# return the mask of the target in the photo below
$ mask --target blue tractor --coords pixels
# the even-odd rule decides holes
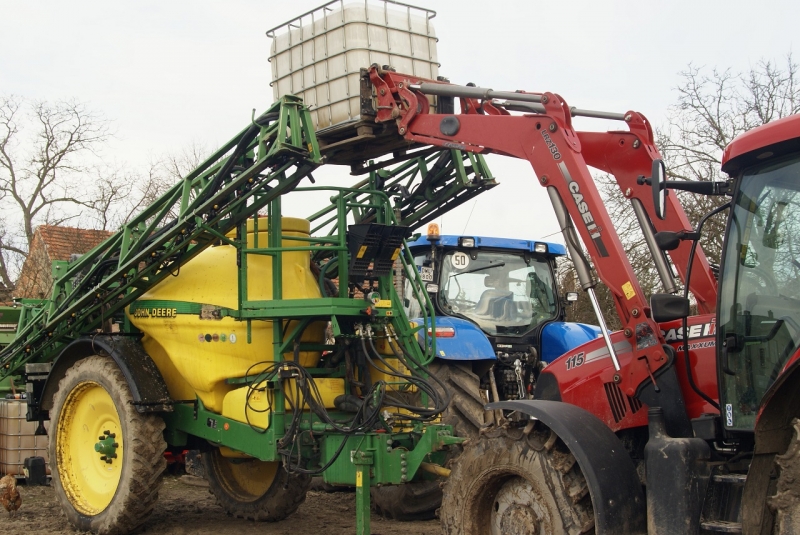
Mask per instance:
[[[485,411],[484,405],[491,401],[529,399],[540,371],[556,358],[573,348],[600,336],[600,329],[593,325],[565,322],[565,311],[572,295],[560,296],[555,276],[557,258],[566,256],[564,245],[549,242],[474,236],[439,235],[435,223],[426,235],[408,243],[415,267],[424,283],[435,312],[436,359],[427,368],[449,392],[452,401],[443,416],[444,423],[453,425],[457,436],[477,437],[479,430],[503,415]],[[401,520],[432,518],[441,498],[438,481],[421,481],[416,484],[373,489],[373,502],[385,516]],[[423,307],[404,274],[400,273],[396,285],[408,317],[422,325]],[[420,331],[420,337],[433,335],[429,322],[427,328]]]

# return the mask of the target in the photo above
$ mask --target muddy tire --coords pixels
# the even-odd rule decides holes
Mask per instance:
[[[441,380],[448,388],[451,398],[450,404],[442,416],[442,423],[453,426],[455,436],[476,438],[484,422],[483,402],[480,396],[480,378],[472,372],[470,365],[440,360],[435,360],[428,368],[428,372]],[[372,502],[377,512],[386,518],[401,521],[428,520],[434,518],[442,500],[441,480],[417,480],[404,485],[371,488]],[[451,446],[448,462],[458,456],[461,451],[460,446]],[[436,388],[441,391],[441,387],[436,383],[431,381]],[[418,397],[412,401],[419,404]]]
[[[587,484],[575,459],[561,440],[545,426],[537,424],[527,436],[520,430],[495,429],[466,446],[446,483],[440,516],[444,534],[449,535],[492,535],[524,533],[547,535],[594,533],[594,516]]]
[[[305,499],[311,480],[310,476],[298,474],[288,474],[279,463],[264,462],[254,459],[225,458],[217,448],[202,454],[205,472],[210,491],[228,515],[249,520],[271,522],[283,520],[294,512]]]
[[[49,450],[55,496],[70,523],[79,530],[103,534],[126,534],[137,528],[148,518],[156,503],[166,462],[163,454],[167,446],[163,437],[164,421],[156,415],[138,413],[132,404],[132,396],[122,373],[115,363],[107,357],[91,356],[78,362],[70,368],[61,380],[53,401]]]
[[[779,471],[776,488],[776,494],[768,499],[768,504],[774,513],[775,517],[774,535],[784,535],[800,533],[800,490],[797,485],[800,480],[800,420],[794,419],[792,423],[793,435],[786,452],[782,455],[777,455],[775,461]]]

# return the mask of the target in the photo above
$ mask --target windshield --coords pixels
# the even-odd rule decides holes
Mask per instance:
[[[752,430],[761,399],[800,344],[800,194],[800,157],[778,162],[745,172],[733,205],[726,243],[720,302],[720,327],[722,340],[726,341],[729,373],[721,374],[725,426],[731,429]]]
[[[438,299],[440,307],[445,313],[463,316],[473,321],[488,334],[522,334],[534,326],[555,316],[557,308],[550,267],[546,260],[540,260],[513,253],[474,251],[469,252],[456,251],[445,254],[441,262]]]

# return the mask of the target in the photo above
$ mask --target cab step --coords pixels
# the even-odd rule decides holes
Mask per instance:
[[[714,521],[701,522],[701,530],[713,533],[742,533],[742,526],[740,522],[734,522],[728,521],[716,520]]]
[[[723,533],[742,533],[741,514],[741,503],[744,486],[747,476],[742,473],[722,473],[718,472],[712,474],[709,482],[700,525],[702,534]]]
[[[747,478],[747,474],[733,473],[729,473],[725,474],[714,474],[711,479],[715,482],[737,485],[744,485]]]

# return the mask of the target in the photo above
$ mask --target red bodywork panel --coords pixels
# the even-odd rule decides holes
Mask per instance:
[[[612,381],[603,380],[614,370],[603,340],[597,339],[575,349],[551,362],[543,372],[552,374],[558,383],[562,401],[584,408],[599,418],[614,431],[618,431],[647,425],[647,406],[635,399],[633,390],[624,390]],[[688,321],[691,366],[695,384],[712,399],[718,399],[715,338],[716,332],[715,315],[691,316]],[[676,351],[675,365],[690,420],[706,413],[720,413],[691,388],[688,380],[683,352],[682,321],[676,321],[660,324],[662,336]],[[622,332],[618,331],[610,335],[620,358],[631,353],[632,347]]]
[[[722,170],[731,174],[734,160],[774,144],[797,138],[800,131],[800,115],[793,115],[766,124],[748,131],[736,137],[724,150],[722,160]]]
[[[781,374],[785,373],[794,363],[795,361],[800,360],[800,349],[794,353],[787,361],[785,365],[781,371]]]
[[[792,436],[790,431],[788,437],[784,436],[784,442],[779,442],[782,446],[775,449],[775,441],[771,439],[776,431],[785,433],[790,427],[790,420],[797,416],[797,398],[798,370],[800,366],[800,350],[799,348],[788,360],[775,381],[766,392],[760,404],[756,421],[756,453],[762,453],[785,452],[785,440]],[[768,413],[771,417],[763,418]]]

